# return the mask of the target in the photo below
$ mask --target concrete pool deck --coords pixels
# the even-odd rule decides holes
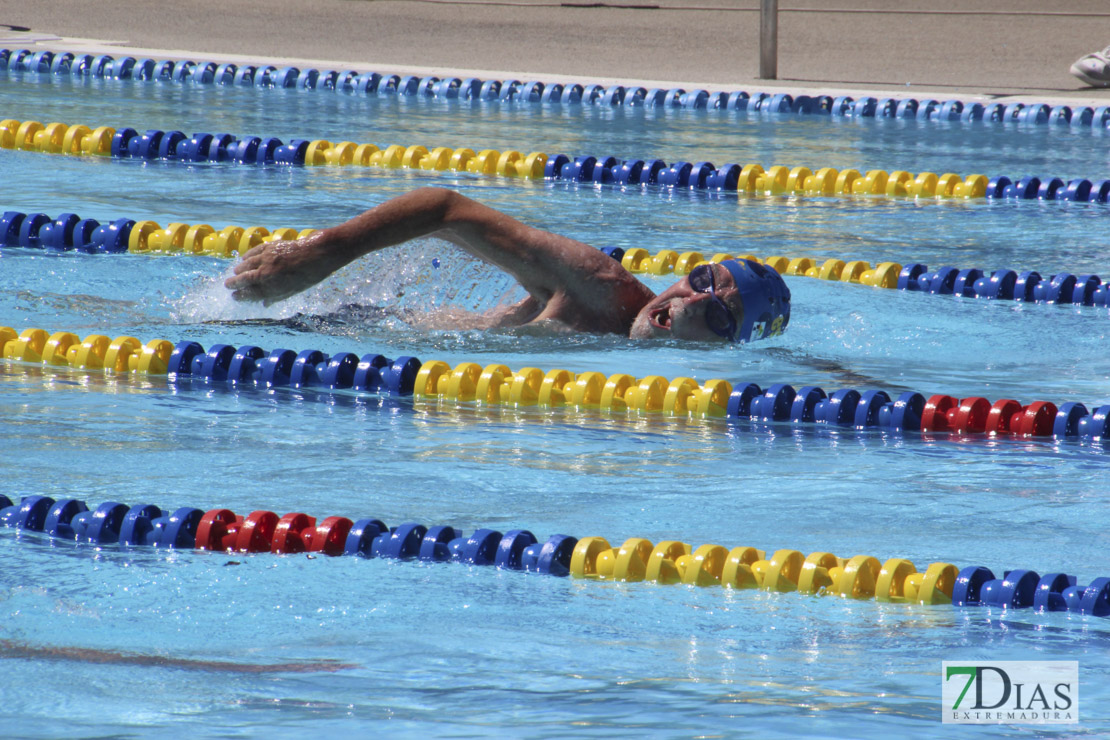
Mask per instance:
[[[1067,72],[1073,61],[1110,43],[1110,9],[1103,0],[1073,0],[1067,10],[1048,9],[1041,0],[1012,0],[1004,12],[985,0],[841,0],[834,9],[812,1],[780,2],[778,80],[759,80],[759,0],[616,0],[612,3],[587,0],[385,0],[192,0],[184,11],[158,0],[102,3],[77,11],[70,0],[0,1],[0,46],[160,58],[265,63],[400,73],[628,84],[725,90],[748,90],[997,101],[1031,101],[1093,106],[1110,104],[1110,91],[1086,87]]]

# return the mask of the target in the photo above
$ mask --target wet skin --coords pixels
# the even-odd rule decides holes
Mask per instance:
[[[630,336],[637,339],[656,338],[669,338],[707,342],[727,342],[728,340],[711,330],[706,321],[706,311],[712,299],[711,293],[695,291],[689,281],[689,277],[684,277],[647,303],[639,312],[630,330]],[[711,267],[714,274],[716,296],[728,306],[738,326],[742,324],[744,316],[743,304],[731,273],[723,265],[715,264]]]
[[[624,334],[636,339],[663,338],[715,342],[728,341],[711,331],[705,323],[705,310],[712,296],[695,291],[684,277],[658,296],[613,259],[593,247],[561,235],[537,229],[453,191],[436,188],[421,188],[383,203],[342,224],[293,241],[263,243],[246,252],[225,284],[235,300],[275,303],[303,291],[363,255],[419,238],[433,236],[447,240],[474,256],[514,276],[530,297],[493,315],[488,326],[515,326],[556,323],[580,332]],[[739,326],[743,317],[743,307],[732,278],[725,268],[715,265],[716,293],[730,307]]]

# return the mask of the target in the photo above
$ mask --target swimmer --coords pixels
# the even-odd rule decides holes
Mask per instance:
[[[449,241],[475,257],[512,275],[529,294],[524,300],[489,315],[488,328],[551,324],[582,332],[622,334],[634,339],[667,338],[711,342],[746,342],[776,335],[786,328],[790,314],[790,292],[777,272],[756,262],[739,259],[698,267],[657,296],[613,258],[583,243],[527,225],[451,190],[422,188],[390,200],[342,224],[293,241],[268,242],[248,250],[225,283],[235,300],[273,304],[307,289],[363,255],[418,238],[433,236]]]

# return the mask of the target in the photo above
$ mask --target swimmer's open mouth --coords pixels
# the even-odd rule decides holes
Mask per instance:
[[[670,306],[669,303],[652,310],[649,314],[649,320],[652,325],[658,328],[664,329],[669,331],[671,328],[671,317]]]

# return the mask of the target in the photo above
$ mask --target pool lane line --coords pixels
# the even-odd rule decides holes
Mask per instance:
[[[1110,403],[1092,408],[1077,402],[1054,403],[1040,400],[1024,405],[1013,399],[964,398],[907,391],[892,399],[884,390],[843,388],[829,393],[819,387],[777,383],[767,387],[717,378],[700,383],[691,377],[668,377],[525,367],[515,370],[499,363],[423,361],[409,355],[393,359],[373,353],[338,352],[330,356],[318,350],[263,349],[252,345],[215,344],[206,349],[195,341],[140,340],[130,336],[87,335],[84,339],[71,332],[28,328],[17,334],[13,328],[0,326],[0,357],[41,367],[144,377],[164,377],[175,387],[262,389],[283,388],[362,392],[412,397],[414,405],[469,404],[488,410],[535,407],[549,411],[587,410],[610,415],[651,415],[690,419],[722,419],[730,423],[786,423],[797,426],[881,431],[893,434],[950,434],[973,439],[1032,438],[1074,439],[1095,445],[1110,443]],[[774,427],[755,427],[757,431],[773,431]]]
[[[215,162],[250,165],[354,165],[401,169],[445,170],[521,178],[542,179],[547,156],[539,152],[525,154],[515,151],[434,148],[430,151],[421,145],[392,145],[380,150],[376,145],[320,140],[293,139],[287,144],[275,137],[236,137],[226,133],[195,133],[190,138],[180,131],[146,130],[143,134],[132,128],[115,129],[109,126],[90,127],[56,122],[44,125],[40,122],[5,119],[0,122],[0,148],[58,154],[173,161],[188,163]]]
[[[228,226],[218,230],[206,223],[192,224],[171,222],[164,228],[156,222],[123,218],[102,222],[72,213],[63,213],[54,218],[42,213],[25,214],[17,211],[8,211],[0,215],[0,246],[60,251],[76,251],[92,254],[109,254],[184,255],[218,258],[230,258],[244,253],[254,246],[267,242],[293,240],[315,233],[317,229],[310,228],[298,230],[288,227],[279,227],[272,230],[262,226]]]
[[[1110,106],[1076,107],[1038,103],[982,103],[971,101],[883,97],[885,98],[732,91],[688,90],[679,87],[647,89],[639,86],[586,84],[448,77],[383,74],[372,72],[302,69],[292,66],[218,64],[214,62],[179,61],[84,55],[62,52],[0,49],[0,71],[138,81],[228,85],[258,89],[324,90],[369,95],[526,104],[590,105],[599,107],[666,108],[747,112],[765,115],[891,119],[970,124],[997,123],[1039,127],[1045,125],[1102,130],[1110,126]]]
[[[1054,177],[1022,176],[1015,181],[1004,175],[993,176],[944,173],[873,170],[798,167],[727,164],[719,168],[709,161],[667,163],[662,160],[619,159],[613,156],[549,156],[545,153],[437,147],[389,145],[383,149],[374,144],[340,141],[293,139],[287,144],[277,137],[236,137],[226,133],[195,133],[190,137],[181,131],[146,130],[143,134],[132,128],[97,127],[5,119],[0,122],[0,148],[61,154],[191,163],[220,162],[249,165],[361,166],[413,170],[466,172],[479,175],[603,185],[637,186],[652,185],[679,190],[703,190],[742,194],[748,196],[862,196],[940,200],[999,199],[1106,203],[1110,198],[1110,179],[1094,182],[1081,178],[1067,181]]]
[[[379,519],[330,516],[319,520],[299,511],[280,516],[273,511],[257,510],[244,517],[229,509],[174,508],[104,502],[91,511],[83,500],[54,498],[30,495],[15,503],[0,493],[0,526],[41,533],[81,546],[130,548],[147,547],[243,554],[312,554],[459,563],[587,580],[757,590],[920,605],[991,606],[1006,609],[1031,608],[1039,612],[1064,611],[1099,617],[1110,616],[1110,577],[1094,578],[1088,586],[1077,585],[1077,578],[1058,571],[1042,576],[1028,569],[1005,570],[1000,577],[984,566],[961,567],[938,561],[920,572],[908,558],[890,558],[883,562],[867,554],[847,558],[820,551],[806,555],[797,550],[780,549],[771,553],[748,546],[728,548],[717,544],[692,545],[675,539],[657,542],[633,536],[616,548],[601,536],[578,537],[556,534],[541,542],[530,530],[476,529],[471,535],[450,525],[427,526],[412,521],[391,528]]]
[[[932,272],[922,263],[881,262],[873,266],[868,261],[800,257],[740,255],[719,252],[708,257],[697,251],[662,250],[653,254],[642,248],[602,248],[633,274],[684,275],[701,263],[723,261],[740,257],[760,262],[785,275],[943,295],[1036,303],[1110,306],[1110,286],[1104,285],[1098,275],[1060,272],[1046,279],[1037,271],[1017,271],[1006,268],[991,271],[943,266]],[[170,223],[164,230],[158,222],[117,219],[104,224],[69,212],[52,219],[48,215],[7,211],[0,216],[0,246],[94,253],[124,253],[156,255],[185,254],[229,259],[265,242],[299,238],[314,233],[315,229],[276,228],[228,226],[218,230],[207,224]]]

